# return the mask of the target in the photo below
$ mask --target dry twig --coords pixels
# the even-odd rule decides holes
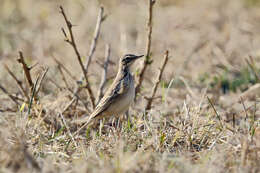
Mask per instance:
[[[96,49],[96,47],[98,40],[100,32],[101,26],[101,24],[104,19],[104,14],[103,16],[104,10],[104,9],[101,5],[98,16],[95,30],[93,38],[91,45],[91,46],[88,56],[85,66],[86,73],[88,72],[88,68],[90,64],[94,53]]]
[[[155,0],[149,0],[148,23],[147,22],[148,32],[147,36],[146,49],[145,58],[144,60],[137,79],[137,83],[135,92],[137,97],[137,94],[140,90],[140,88],[142,84],[144,78],[144,74],[146,70],[148,65],[151,64],[151,53],[150,48],[151,50],[152,33],[152,26],[153,8],[154,3],[155,5]]]
[[[42,85],[43,80],[45,77],[49,69],[48,66],[44,71],[40,79],[39,78],[39,82],[40,80],[39,85],[36,91],[35,95],[37,96],[39,92]]]
[[[68,38],[66,33],[64,29],[62,27],[62,31],[65,37],[65,41],[69,43],[73,48],[76,55],[81,68],[85,79],[86,81],[86,86],[91,103],[93,108],[95,107],[95,99],[93,95],[93,93],[90,87],[88,80],[86,71],[83,64],[82,59],[77,47],[72,30],[72,26],[73,26],[69,20],[68,20],[66,15],[64,11],[62,6],[60,6],[60,11],[63,16],[70,34],[70,39]],[[78,88],[77,91],[79,90]]]
[[[19,59],[18,57],[17,61],[22,64],[23,69],[25,73],[26,78],[29,85],[31,92],[33,88],[33,84],[32,79],[30,73],[30,69],[27,65],[24,60],[23,54],[20,50],[19,52]]]
[[[110,55],[110,47],[108,43],[106,46],[105,57],[105,61],[103,65],[102,79],[101,80],[98,93],[97,98],[98,99],[97,104],[103,96],[104,93],[103,92],[107,77],[107,71]]]
[[[28,115],[30,115],[31,108],[32,106],[33,100],[36,100],[36,89],[40,78],[41,77],[37,76],[36,81],[32,89],[32,93],[29,104],[28,109]]]
[[[9,68],[6,64],[5,66],[4,64],[5,68],[12,78],[15,80],[19,87],[24,96],[26,97],[27,101],[29,101],[29,97],[26,91],[22,85],[22,82],[18,79],[17,78],[14,74]]]
[[[164,59],[161,66],[159,70],[158,77],[157,75],[156,81],[152,89],[150,97],[148,99],[145,110],[150,110],[151,108],[152,103],[156,92],[159,84],[161,80],[162,74],[164,70],[167,63],[169,54],[168,49],[165,53]]]
[[[218,120],[219,120],[221,128],[223,129],[223,126],[220,115],[218,113],[215,108],[215,107],[212,102],[210,98],[207,96],[208,101],[213,109],[216,115]]]

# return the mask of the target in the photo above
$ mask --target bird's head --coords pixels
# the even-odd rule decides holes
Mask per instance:
[[[139,55],[139,56],[131,54],[127,54],[123,56],[120,60],[121,65],[125,66],[126,67],[130,67],[133,63],[134,61],[144,56],[145,55]]]

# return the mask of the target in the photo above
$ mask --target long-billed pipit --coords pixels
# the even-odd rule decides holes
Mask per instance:
[[[79,121],[81,123],[86,123],[79,129],[81,129],[91,123],[100,119],[104,117],[114,116],[117,117],[126,112],[133,101],[135,96],[135,91],[134,78],[131,73],[130,71],[130,67],[133,63],[136,60],[141,57],[143,57],[143,55],[138,56],[131,54],[126,54],[126,55],[121,58],[120,57],[118,71],[116,77],[113,82],[109,89],[106,92],[94,110],[89,117],[87,117]]]

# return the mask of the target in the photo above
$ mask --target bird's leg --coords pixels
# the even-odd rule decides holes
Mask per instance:
[[[117,129],[120,128],[120,122],[121,120],[120,115],[117,119]]]
[[[114,127],[115,127],[115,123],[116,119],[114,116],[112,119],[111,126]]]
[[[125,121],[128,121],[129,117],[129,108],[125,113],[123,117],[124,122]]]

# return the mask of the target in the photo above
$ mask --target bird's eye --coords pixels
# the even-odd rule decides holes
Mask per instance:
[[[124,58],[123,61],[124,62],[126,63],[130,61],[130,58]]]

